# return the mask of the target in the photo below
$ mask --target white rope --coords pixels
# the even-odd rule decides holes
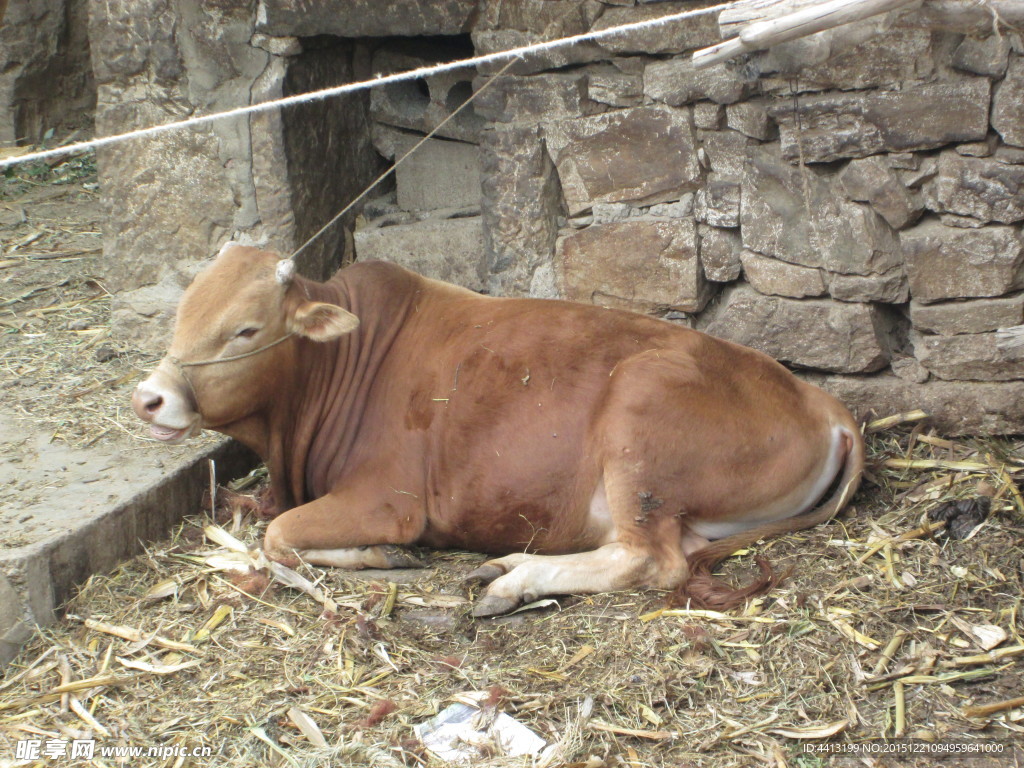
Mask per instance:
[[[315,101],[393,83],[422,78],[458,69],[491,63],[630,32],[653,28],[674,22],[739,6],[743,2],[729,2],[713,6],[685,11],[656,18],[639,21],[461,60],[418,68],[408,71],[281,98],[261,103],[108,136],[0,160],[0,170],[24,163],[58,157],[183,128],[199,126],[221,120],[264,112],[283,107]]]

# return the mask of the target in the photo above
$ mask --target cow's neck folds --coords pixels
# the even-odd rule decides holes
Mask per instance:
[[[361,317],[360,328],[336,341],[318,343],[300,337],[293,343],[295,366],[287,378],[286,395],[271,404],[265,423],[264,450],[257,449],[268,463],[276,497],[283,508],[307,502],[328,492],[343,476],[351,456],[374,377],[404,321],[410,295],[378,285],[367,285],[358,272],[346,270],[324,284],[298,279],[298,285],[309,299],[337,304]]]

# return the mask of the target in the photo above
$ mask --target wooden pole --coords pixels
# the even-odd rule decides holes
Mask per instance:
[[[745,52],[759,50],[845,24],[904,7],[921,0],[832,0],[828,2],[819,3],[776,18],[750,24],[743,29],[737,37],[714,46],[697,51],[693,55],[694,68],[704,68],[723,61]]]
[[[740,38],[745,44],[758,48],[766,48],[785,41],[802,37],[824,30],[893,10],[908,5],[916,0],[833,0],[829,2],[802,9],[786,16],[752,24],[740,32]]]

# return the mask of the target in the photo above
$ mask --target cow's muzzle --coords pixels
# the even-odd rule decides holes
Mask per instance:
[[[138,385],[132,394],[132,407],[138,417],[149,424],[151,436],[163,443],[178,444],[199,431],[201,417],[194,407],[188,390],[183,390],[162,367],[158,367],[149,377]]]

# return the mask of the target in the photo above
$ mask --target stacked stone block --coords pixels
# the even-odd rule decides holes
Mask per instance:
[[[114,332],[154,352],[165,344],[178,298],[199,267],[229,239],[262,245],[288,254],[329,219],[374,177],[382,163],[370,144],[368,94],[356,95],[217,122],[207,127],[172,132],[100,150],[97,155],[103,201],[106,205],[104,251],[109,260],[105,283],[114,294]],[[370,77],[367,47],[358,41],[305,40],[274,34],[264,6],[254,0],[90,0],[89,30],[97,88],[96,134],[113,134]],[[335,267],[334,254],[342,250],[344,231],[335,227],[301,255],[306,273],[323,277]]]
[[[396,167],[386,186],[392,187],[386,195],[376,198],[359,221],[354,234],[355,256],[359,260],[378,259],[394,262],[433,278],[448,281],[479,291],[486,289],[484,224],[480,209],[481,170],[478,146],[484,121],[471,107],[460,108],[472,95],[472,72],[454,71],[414,81],[400,81],[371,91],[372,138],[377,152]],[[436,64],[441,60],[463,58],[472,54],[468,46],[420,43],[416,45],[405,41],[381,45],[373,55],[373,71],[382,74],[398,73]]]
[[[928,407],[947,431],[1020,431],[1019,407],[1005,408],[1024,395],[1024,355],[1001,347],[994,330],[1023,322],[1024,240],[1020,229],[1024,214],[1024,45],[1009,29],[937,30],[909,11],[860,23],[863,34],[828,39],[826,55],[805,70],[800,62],[817,51],[814,37],[706,70],[693,69],[691,50],[719,41],[717,31],[704,23],[637,34],[530,64],[477,104],[492,134],[516,138],[482,143],[486,166],[500,175],[485,183],[483,207],[493,254],[519,251],[517,260],[492,259],[490,282],[495,292],[559,297],[656,314],[763,350],[860,406],[877,412]],[[597,16],[576,21],[595,28],[688,8],[690,3],[588,6]],[[513,28],[519,42],[543,34],[528,1],[494,0],[483,5]],[[540,208],[525,180],[536,175],[539,154],[554,166],[559,195]],[[528,211],[532,229],[556,230],[555,237],[529,239],[532,251],[495,211]],[[985,416],[967,418],[963,412],[963,382],[985,382],[971,399]],[[473,33],[483,50],[495,49],[493,34]]]

